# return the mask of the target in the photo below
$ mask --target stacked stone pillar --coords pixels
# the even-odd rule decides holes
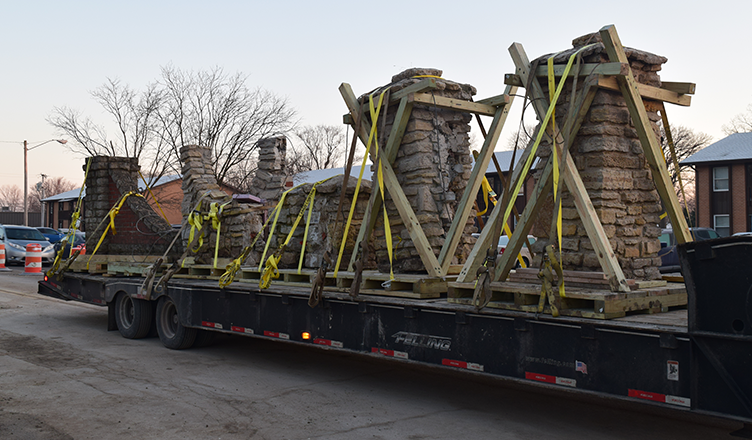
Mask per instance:
[[[659,215],[662,209],[643,150],[622,93],[601,88],[596,95],[570,151],[598,215],[626,277],[646,280],[659,278],[660,258],[656,256],[659,249]],[[564,186],[564,195],[562,201],[563,223],[561,244],[565,269],[592,271],[602,270],[590,240],[575,208],[573,199]],[[624,48],[637,82],[659,87],[661,83],[658,73],[666,58],[635,49]],[[609,61],[599,34],[590,34],[573,41],[574,49],[556,55],[555,64],[564,64],[577,48],[594,42],[599,44],[582,52],[583,63],[603,63]],[[573,82],[569,79],[555,110],[558,124],[562,128],[568,110]],[[533,234],[539,237],[548,237],[553,213],[550,202],[533,229]],[[659,134],[657,102],[644,101],[654,131]],[[538,154],[546,158],[551,154],[550,145],[542,144]],[[541,84],[548,96],[547,80],[540,79]],[[585,79],[581,77],[577,87],[580,92]],[[539,60],[544,66],[548,55]]]
[[[453,219],[456,207],[466,186],[472,170],[472,160],[469,137],[471,114],[432,106],[415,104],[392,168],[436,255],[440,252]],[[393,237],[395,273],[424,272],[425,268],[390,195],[386,195],[386,202]],[[392,82],[374,93],[375,98],[386,88],[390,88],[392,94],[424,79],[426,75],[438,77],[442,75],[442,70],[413,68],[394,76]],[[439,96],[470,101],[477,91],[473,86],[439,78],[435,90],[427,92]],[[380,219],[374,234],[379,270],[388,272],[389,264],[381,210],[376,213]],[[459,232],[464,232],[455,255],[455,263],[463,263],[475,240],[469,235],[476,230],[469,218],[467,224]],[[397,108],[396,104],[389,107],[386,117],[386,128],[382,130],[379,145],[383,148],[392,125]],[[377,181],[374,173],[374,190],[377,190]]]
[[[286,178],[286,145],[287,141],[284,136],[264,138],[258,142],[259,153],[258,168],[252,183],[250,193],[265,200],[278,200],[284,189]]]
[[[180,149],[183,179],[182,187],[184,194],[181,210],[185,219],[193,209],[205,215],[209,212],[212,202],[223,206],[221,216],[220,237],[218,257],[234,259],[238,257],[245,246],[249,245],[252,237],[261,230],[261,223],[260,216],[239,204],[219,186],[213,172],[210,148],[188,144]],[[215,252],[216,233],[210,225],[204,240],[204,244],[194,256],[197,263],[206,264],[212,264]],[[182,241],[187,245],[189,234],[189,228],[185,228]]]
[[[139,166],[137,158],[112,157],[108,156],[95,156],[90,159],[91,163],[86,184],[86,193],[84,201],[84,220],[87,233],[87,253],[92,253],[109,223],[108,213],[118,202],[123,195],[132,191],[139,194],[138,179]],[[114,219],[114,232],[111,227],[96,254],[133,255],[164,254],[175,233],[168,222],[153,210],[143,197],[132,195],[127,198]],[[179,246],[174,251],[181,251]]]

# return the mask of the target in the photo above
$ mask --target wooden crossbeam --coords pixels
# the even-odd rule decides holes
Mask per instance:
[[[402,99],[402,98],[414,93],[418,93],[437,88],[436,78],[426,78],[420,81],[391,94],[390,100],[390,104],[395,103]]]
[[[507,86],[504,94],[510,97],[509,103],[496,108],[495,116],[473,168],[468,183],[456,208],[454,217],[439,256],[439,261],[442,268],[442,274],[446,274],[462,234],[481,185],[483,177],[488,167],[496,145],[508,115],[512,100],[517,88],[513,86]]]
[[[691,103],[691,96],[664,89],[635,82],[639,95],[644,99],[666,102],[682,106],[689,106]],[[599,87],[605,88],[610,90],[621,91],[617,77],[601,77],[598,83]]]
[[[662,81],[661,86],[662,89],[669,90],[675,92],[679,94],[695,94],[696,84],[692,83],[682,82],[672,82]]]
[[[474,102],[481,104],[497,107],[503,104],[508,104],[510,101],[510,96],[505,94],[498,95],[480,100]]]
[[[634,125],[642,145],[645,156],[650,167],[652,176],[657,190],[660,195],[670,219],[678,243],[692,242],[692,237],[680,206],[675,191],[664,162],[660,144],[649,120],[642,98],[638,92],[639,88],[630,68],[629,74],[617,77],[618,84],[627,104]],[[612,24],[604,27],[599,31],[610,60],[616,62],[627,62],[627,57],[615,28]]]
[[[441,268],[430,244],[411,206],[402,189],[389,161],[384,159],[381,162],[385,187],[389,192],[401,218],[429,275],[436,277],[441,276]],[[340,87],[340,91],[351,114],[357,114],[360,110],[358,102],[350,86],[344,83]],[[370,129],[370,123],[364,119],[358,127],[353,127],[363,144],[367,145]],[[369,154],[374,164],[379,162],[374,150],[369,150]],[[375,187],[371,191],[379,191]]]
[[[641,97],[645,99],[666,102],[682,106],[688,106],[692,103],[689,95],[694,93],[695,85],[691,83],[680,83],[664,82],[661,87],[657,87],[636,83],[636,87]],[[614,74],[614,76],[608,76],[602,75],[599,80],[600,87],[612,90],[620,91],[617,79],[616,78],[623,75]],[[525,82],[516,74],[506,74],[504,83],[508,85],[514,85],[520,87],[525,87]],[[606,63],[609,64],[616,64],[622,66],[626,65],[621,63]],[[540,71],[541,67],[537,69]]]
[[[629,291],[629,287],[604,230],[580,177],[571,155],[567,153],[564,163],[563,177],[566,185],[574,199],[576,208],[595,250],[599,261],[611,284],[613,290]],[[513,264],[512,258],[520,251],[524,238],[532,225],[533,218],[525,216],[524,212],[496,269],[496,280],[507,275]],[[547,99],[538,81],[531,81],[531,88],[528,92],[539,120],[543,120],[548,109]],[[527,84],[530,61],[521,45],[513,44],[509,50],[521,79]],[[595,90],[587,90],[577,112],[575,121],[567,121],[571,126],[565,128],[568,132],[576,134],[594,97]],[[557,143],[567,149],[571,147],[575,136],[565,139],[557,126],[554,131]],[[553,160],[548,161],[542,177],[550,175],[546,172],[551,168],[550,176],[552,176]],[[545,193],[536,191],[537,197],[533,204],[542,204]],[[540,207],[533,210],[537,213]]]
[[[438,96],[426,93],[418,93],[408,95],[408,99],[415,103],[433,106],[440,108],[462,111],[487,116],[494,116],[496,112],[497,106],[488,105],[486,104]],[[506,96],[506,101],[499,105],[509,103],[509,98],[506,94],[501,96]]]
[[[610,63],[595,63],[581,64],[578,76],[588,76],[592,74],[609,76],[614,75],[625,75],[628,71],[628,64],[616,62]],[[548,77],[548,69],[545,64],[537,67],[536,72],[536,77]],[[557,78],[562,76],[566,67],[565,65],[558,64],[553,67],[554,74]],[[568,77],[573,77],[575,74],[574,69],[569,72]]]

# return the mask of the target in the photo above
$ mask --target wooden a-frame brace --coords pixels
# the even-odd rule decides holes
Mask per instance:
[[[389,192],[403,222],[430,277],[441,277],[446,275],[462,234],[485,173],[507,117],[517,86],[507,86],[503,94],[479,101],[472,102],[437,96],[424,92],[436,88],[436,79],[428,78],[399,91],[390,96],[390,103],[400,102],[384,149],[380,154],[385,187]],[[437,258],[398,181],[392,167],[413,107],[414,103],[494,117],[480,153],[475,162],[468,184],[456,209],[452,224]],[[380,192],[373,188],[349,265],[349,270],[353,270],[358,247],[372,231],[377,219],[377,213],[383,202]],[[360,108],[357,98],[348,84],[344,83],[340,86],[340,92],[349,110],[349,114],[345,116],[345,121],[353,126]],[[362,143],[366,146],[370,129],[370,122],[364,117],[359,126],[354,128]],[[374,151],[370,150],[369,154],[373,163],[379,163]]]
[[[689,105],[689,97],[677,92],[694,93],[693,84],[669,83],[669,89],[649,87],[638,84],[634,77],[614,26],[606,26],[599,31],[610,59],[616,82],[625,99],[652,173],[654,182],[673,224],[678,242],[690,241],[691,237],[665,166],[658,141],[651,128],[642,97],[685,105]],[[569,191],[573,196],[577,210],[613,291],[629,291],[628,285],[572,159],[568,153],[564,161],[563,177]],[[552,187],[553,161],[549,159],[512,235],[500,262],[496,266],[494,280],[505,280],[514,263],[514,257],[521,251],[522,244]],[[548,99],[537,80],[528,81],[529,76],[539,72],[530,72],[530,63],[521,45],[513,44],[509,49],[517,70],[516,78],[509,78],[512,84],[531,84],[530,96],[539,120],[543,120],[548,108]],[[614,89],[613,81],[600,75],[589,77],[575,105],[574,120],[567,120],[563,132],[576,134],[589,108],[598,87]],[[484,252],[495,237],[483,236],[492,228],[485,228],[459,276],[457,282],[469,282],[481,264]],[[546,130],[550,136],[556,136],[557,144],[569,150],[575,137],[570,135],[565,146],[561,130],[548,126]],[[488,223],[499,220],[500,213],[507,209],[500,203],[494,208]],[[519,162],[512,176],[514,182],[520,179],[525,160]],[[614,64],[622,64],[619,73],[615,72]]]

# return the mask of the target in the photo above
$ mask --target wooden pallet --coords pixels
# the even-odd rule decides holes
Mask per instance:
[[[687,294],[684,284],[669,283],[663,286],[639,289],[626,293],[615,293],[608,290],[576,287],[566,287],[566,298],[561,298],[560,314],[564,316],[573,316],[600,319],[610,319],[625,316],[632,313],[654,313],[667,311],[671,308],[687,306]],[[491,282],[492,300],[486,307],[529,312],[537,312],[541,288],[540,284],[512,282]],[[453,303],[471,305],[475,284],[450,282],[448,286],[448,302]],[[551,314],[550,308],[547,304],[542,313]]]
[[[447,280],[455,280],[457,276],[450,276],[442,278],[432,277],[422,274],[395,274],[395,279],[390,281],[390,275],[376,271],[363,271],[359,294],[399,297],[417,299],[424,299],[439,298],[447,292]],[[351,288],[355,272],[339,271],[335,280],[332,273],[327,273],[327,281],[324,287],[330,290],[347,291]]]
[[[272,279],[272,285],[279,285],[295,287],[305,287],[310,289],[312,280],[315,275],[315,271],[311,269],[301,269],[300,273],[295,269],[279,269],[280,276],[276,279]],[[255,283],[260,283],[262,271],[259,271],[257,267],[241,267],[240,271],[236,275],[235,282]]]
[[[563,271],[565,286],[604,289],[608,289],[610,286],[607,275],[603,272],[579,271],[567,270]],[[540,282],[538,277],[539,269],[531,268],[521,268],[509,273],[508,281],[513,282],[539,284]],[[630,289],[639,289],[655,287],[662,287],[667,285],[667,279],[657,280],[643,281],[631,279],[626,279],[627,283]]]
[[[90,256],[85,255],[81,255],[70,265],[69,270],[73,272],[83,272],[93,274],[105,274],[110,272],[110,267],[116,268],[114,273],[120,272],[140,276],[143,271],[144,266],[148,267],[159,258],[159,256],[143,255],[124,256],[122,255],[94,255],[89,263]],[[89,267],[87,268],[87,262]]]

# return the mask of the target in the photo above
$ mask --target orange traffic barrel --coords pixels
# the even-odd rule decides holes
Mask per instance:
[[[25,269],[25,273],[42,273],[42,258],[41,254],[42,248],[40,244],[35,243],[31,243],[26,245]]]
[[[0,244],[0,271],[8,271],[11,269],[6,268],[5,263],[5,258],[6,260],[5,253],[5,244],[1,243]]]

